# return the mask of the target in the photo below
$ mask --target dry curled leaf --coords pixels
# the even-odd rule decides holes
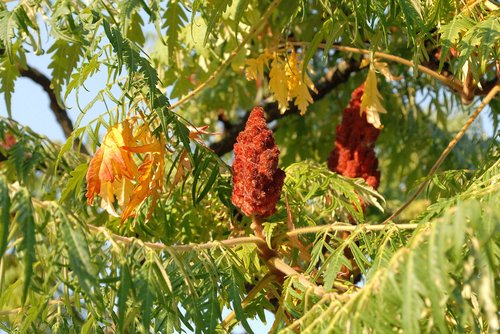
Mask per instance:
[[[93,203],[95,195],[101,196],[101,207],[113,216],[117,216],[115,201],[118,207],[122,210],[121,217],[122,222],[128,218],[135,216],[135,211],[148,197],[152,198],[151,207],[147,217],[151,215],[155,203],[163,186],[164,164],[165,145],[163,141],[152,134],[147,124],[138,125],[138,118],[130,118],[109,128],[99,149],[91,160],[87,174],[87,200],[89,205]],[[133,153],[142,154],[143,160],[138,167],[134,158]]]
[[[382,127],[380,119],[379,113],[387,113],[381,102],[382,97],[378,90],[377,85],[377,81],[375,72],[371,67],[368,72],[367,78],[365,82],[365,88],[364,93],[362,97],[361,112],[366,112],[367,118],[368,123],[372,124],[375,128],[379,129]]]

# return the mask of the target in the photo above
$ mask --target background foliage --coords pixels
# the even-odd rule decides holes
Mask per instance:
[[[230,332],[238,323],[251,333],[250,317],[273,322],[272,332],[496,332],[498,328],[500,233],[498,128],[499,112],[498,88],[500,28],[498,4],[494,1],[349,1],[159,0],[93,1],[6,1],[0,4],[0,87],[9,116],[0,120],[0,328],[7,332]],[[89,162],[107,129],[131,116],[140,116],[155,136],[166,139],[164,187],[148,221],[151,199],[138,206],[135,217],[122,222],[97,206],[86,205],[86,178]],[[280,165],[287,174],[277,213],[264,221],[265,241],[253,236],[249,218],[243,217],[231,203],[231,149],[253,106],[262,104],[281,152]],[[388,113],[381,116],[383,127],[376,146],[382,178],[378,193],[360,179],[350,180],[327,170],[326,163],[342,113],[354,90],[365,80],[369,63],[377,70],[378,88]],[[52,108],[69,141],[60,146],[15,122],[16,110],[10,110],[17,78],[28,77],[48,91]],[[289,77],[305,84],[308,77],[315,86],[306,91],[313,102],[301,116],[296,97],[280,93],[274,80],[285,72],[272,72],[273,66],[288,67],[295,52],[301,64]],[[107,80],[91,91],[91,102],[78,105],[79,117],[73,125],[67,116],[66,100],[87,90],[86,83],[99,72],[106,73]],[[457,144],[451,139],[486,98],[493,136],[486,136],[482,127],[475,122]],[[384,222],[422,183],[427,190],[402,213]],[[53,58],[45,74],[31,67],[28,60],[45,53]],[[338,275],[342,265],[361,270],[362,283]],[[450,141],[456,145],[438,171],[430,170]],[[262,261],[260,250],[266,245],[277,251],[277,262]],[[91,109],[103,112],[88,124],[81,121]],[[206,125],[215,135],[197,133],[192,127]],[[364,215],[360,210],[360,200],[371,205]],[[253,77],[251,63],[263,66]],[[352,253],[352,262],[346,256],[346,248]],[[341,231],[352,232],[342,239]]]

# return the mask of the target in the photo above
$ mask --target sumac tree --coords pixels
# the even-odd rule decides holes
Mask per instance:
[[[218,0],[36,1],[4,1],[0,3],[0,89],[4,101],[0,123],[0,331],[43,333],[230,332],[240,325],[248,332],[262,332],[264,321],[271,332],[353,333],[498,332],[500,159],[498,150],[500,21],[498,1],[476,1]],[[15,121],[21,112],[15,98],[30,99],[17,85],[20,78],[27,78],[47,92],[49,107],[68,140],[62,145]],[[29,109],[33,120],[42,117]]]

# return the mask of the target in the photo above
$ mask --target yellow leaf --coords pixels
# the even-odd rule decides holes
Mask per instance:
[[[287,81],[289,92],[289,98],[291,99],[297,95],[293,93],[298,85],[299,85],[301,81],[300,74],[300,70],[298,67],[298,61],[297,56],[294,50],[290,54],[287,58],[286,67],[286,71]]]
[[[119,216],[116,212],[113,204],[114,202],[113,184],[110,182],[104,182],[101,184],[99,196],[101,197],[101,205],[99,205],[111,215],[115,217]]]
[[[379,113],[387,113],[381,102],[382,97],[377,88],[377,81],[375,71],[370,67],[368,74],[365,84],[364,92],[362,97],[361,112],[366,112],[367,116],[367,121],[375,127],[380,129],[381,125]]]
[[[267,52],[258,56],[257,58],[253,59],[247,59],[245,62],[246,66],[245,73],[247,80],[257,80],[264,77],[264,65],[267,66],[269,58],[269,54]]]
[[[291,95],[295,96],[295,105],[299,108],[301,116],[302,115],[304,115],[307,110],[308,105],[312,103],[313,103],[313,99],[311,95],[307,86],[303,82],[299,82],[291,93]]]
[[[120,180],[124,177],[132,180],[137,170],[137,166],[133,160],[131,152],[124,149],[125,145],[130,145],[132,141],[132,120],[127,120],[109,128],[107,133],[104,138],[101,147],[97,150],[95,155],[91,161],[87,175],[87,192],[86,196],[89,204],[92,204],[94,196],[101,192],[101,183],[108,182],[112,183],[116,180]]]
[[[370,65],[371,61],[370,58],[363,58],[361,61],[359,68],[362,69]]]
[[[133,132],[133,126],[137,125],[137,118],[130,118],[108,129],[101,146],[96,152],[90,163],[87,175],[87,200],[90,205],[97,193],[101,198],[101,207],[111,215],[120,216],[116,211],[115,200],[122,211],[121,217],[122,222],[127,218],[135,215],[134,211],[150,196],[153,198],[151,212],[161,189],[163,185],[165,142],[153,135],[146,123],[139,126]],[[142,163],[138,168],[133,157],[133,153],[145,154]]]
[[[123,209],[127,205],[129,201],[130,193],[132,192],[133,186],[132,182],[124,177],[123,179],[119,180],[117,179],[113,182],[103,182],[101,185],[101,189],[99,195],[101,198],[101,208],[105,209],[111,216],[119,217],[115,209],[114,203],[116,198],[117,203],[119,207]]]
[[[289,99],[295,98],[295,104],[299,109],[301,115],[304,115],[309,105],[314,102],[309,90],[316,92],[314,85],[309,77],[307,73],[302,74],[302,61],[298,60],[296,52],[293,49],[288,58],[287,67],[287,74],[289,93]]]
[[[273,61],[271,65],[269,88],[273,95],[275,100],[278,102],[280,111],[282,114],[286,111],[288,104],[288,82],[285,67],[281,60],[276,57]]]

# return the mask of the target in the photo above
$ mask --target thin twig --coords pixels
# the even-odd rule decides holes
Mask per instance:
[[[242,244],[254,243],[262,254],[263,258],[271,273],[280,275],[282,278],[287,277],[296,277],[301,284],[312,291],[320,297],[333,292],[326,292],[323,287],[317,285],[310,281],[303,275],[298,272],[279,258],[277,256],[275,251],[269,248],[265,240],[265,234],[259,233],[262,237],[244,237],[204,243],[200,244],[180,245],[176,245],[168,246],[162,243],[146,242],[134,237],[126,237],[115,234],[104,227],[100,227],[87,223],[86,226],[90,231],[103,234],[114,241],[123,243],[128,245],[138,243],[152,249],[159,250],[174,250],[180,252],[194,251],[198,250],[215,248],[220,246],[233,247]],[[54,201],[41,201],[34,198],[32,200],[34,206],[45,208],[59,205]],[[336,281],[333,286],[339,291],[345,292],[352,288]],[[259,223],[261,219],[257,217],[254,222]],[[300,231],[298,229],[291,232]]]
[[[321,297],[329,293],[321,286],[317,285],[291,267],[278,257],[273,257],[266,261],[266,265],[276,271],[283,273],[287,277],[295,277],[298,281],[302,285],[318,296]],[[333,287],[339,291],[343,292],[347,292],[351,289],[355,289],[355,286],[351,286],[345,285],[339,282],[334,282]]]
[[[377,57],[392,61],[412,68],[417,67],[421,72],[425,73],[434,78],[440,81],[458,93],[462,93],[463,88],[462,83],[454,78],[455,77],[450,78],[446,76],[442,75],[431,69],[422,65],[415,65],[413,62],[401,57],[377,51],[372,53],[372,51],[365,49],[358,48],[339,45],[331,45],[330,48],[335,49],[339,51],[348,52],[367,55],[373,54],[374,57]],[[297,46],[307,46],[311,43],[305,42],[287,42],[286,45]],[[317,46],[320,48],[326,48],[326,43],[322,43]]]
[[[107,235],[116,241],[127,244],[140,243],[149,248],[158,250],[171,249],[180,252],[184,252],[215,248],[222,245],[226,247],[233,247],[242,244],[254,243],[258,246],[266,242],[261,239],[256,237],[245,237],[215,241],[205,243],[197,244],[175,245],[167,245],[157,242],[145,242],[137,238],[131,237],[125,237],[112,233],[104,227],[98,227],[91,224],[86,224],[89,230]]]
[[[425,188],[430,180],[430,178],[437,170],[441,165],[447,156],[455,146],[464,134],[465,132],[479,115],[486,105],[493,99],[500,89],[500,84],[497,84],[486,96],[482,103],[480,105],[469,118],[461,129],[454,137],[450,142],[446,148],[441,154],[430,170],[424,182],[422,182],[414,194],[397,210],[382,223],[385,224],[392,220],[407,208],[421,193]]]
[[[199,93],[204,89],[218,77],[225,69],[239,52],[254,35],[259,32],[263,25],[267,20],[274,10],[279,4],[282,0],[274,0],[270,5],[259,21],[252,28],[246,37],[242,41],[231,53],[227,59],[223,61],[215,71],[202,83],[186,95],[176,102],[171,105],[168,109],[172,110],[183,104],[188,101]]]
[[[416,229],[420,225],[415,223],[409,224],[395,224],[389,225],[385,224],[380,224],[374,225],[370,224],[348,225],[339,225],[339,223],[333,223],[335,224],[315,226],[300,228],[285,233],[281,236],[289,238],[293,236],[304,234],[308,234],[320,232],[333,231],[347,231],[351,232],[356,230],[373,231],[381,231],[386,230],[390,228],[395,228],[401,230],[412,230]]]

